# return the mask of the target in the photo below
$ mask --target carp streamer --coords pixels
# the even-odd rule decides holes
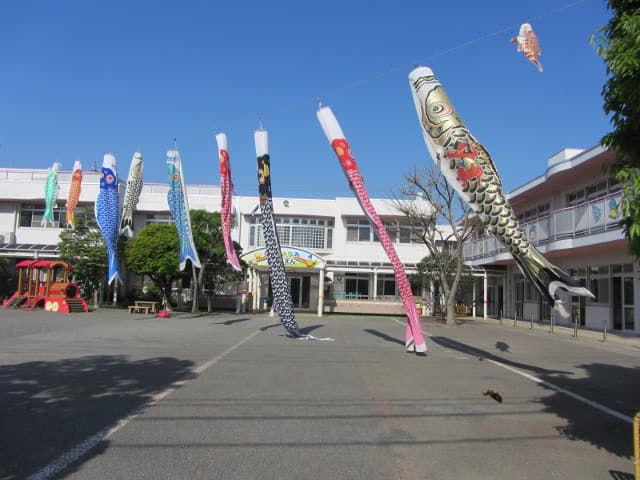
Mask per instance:
[[[288,337],[298,338],[308,340],[333,341],[329,338],[320,338],[309,335],[302,334],[295,319],[292,300],[279,240],[274,216],[270,172],[270,162],[268,140],[268,132],[264,130],[257,130],[254,135],[258,166],[259,196],[265,248],[269,266],[269,273],[273,298],[273,308],[278,314]]]
[[[231,237],[232,203],[232,198],[233,184],[231,180],[230,160],[226,134],[220,132],[216,137],[219,152],[221,195],[221,220],[224,244],[226,252],[227,260],[234,270],[240,272],[241,268]]]
[[[407,351],[424,355],[427,349],[412,292],[404,267],[397,254],[390,238],[382,222],[378,216],[370,200],[358,167],[349,145],[330,107],[323,107],[318,110],[317,117],[332,147],[339,159],[350,186],[372,227],[376,232],[384,249],[392,264],[397,285],[407,314],[406,347]]]
[[[424,139],[432,158],[445,178],[460,197],[474,209],[487,230],[498,238],[509,250],[524,276],[530,280],[550,305],[564,317],[570,315],[562,300],[556,297],[556,290],[563,289],[574,295],[595,297],[574,278],[550,262],[531,244],[519,225],[509,202],[503,194],[502,185],[493,161],[487,151],[471,134],[455,109],[440,83],[428,67],[418,67],[409,74],[409,81]]]

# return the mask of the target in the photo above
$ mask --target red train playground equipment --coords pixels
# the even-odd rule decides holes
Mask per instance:
[[[60,260],[24,260],[15,265],[19,270],[18,290],[7,300],[3,302],[3,307],[13,309],[33,310],[39,306],[47,311],[67,313],[80,312],[88,312],[88,306],[85,300],[80,297],[80,288],[74,283],[68,283],[68,275],[73,266]]]

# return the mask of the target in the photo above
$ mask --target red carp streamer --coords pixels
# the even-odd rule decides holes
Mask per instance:
[[[226,252],[227,260],[234,270],[241,271],[241,267],[231,238],[232,196],[233,184],[231,180],[230,161],[228,150],[226,133],[219,133],[216,137],[219,152],[220,168],[220,178],[222,202],[221,211],[221,219],[223,236]]]
[[[398,289],[407,313],[406,346],[407,351],[414,351],[419,354],[425,354],[427,347],[422,332],[421,326],[410,285],[404,267],[397,254],[390,238],[382,222],[378,216],[370,200],[356,162],[348,143],[333,113],[329,107],[324,107],[317,111],[318,118],[327,137],[339,159],[352,190],[371,225],[375,230],[392,264]]]
[[[537,58],[541,54],[538,39],[531,26],[529,23],[523,23],[520,28],[518,36],[511,39],[510,43],[518,43],[517,51],[522,51],[526,58],[536,66],[541,73],[544,70]]]

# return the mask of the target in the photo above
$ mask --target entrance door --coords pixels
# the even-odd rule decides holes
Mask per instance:
[[[613,325],[615,330],[634,330],[635,326],[634,297],[633,298],[634,288],[634,283],[632,265],[613,265],[612,288],[613,318]]]
[[[292,301],[294,308],[300,308],[301,298],[302,287],[301,289],[302,279],[299,277],[289,277],[289,282],[290,290]]]
[[[299,308],[308,309],[310,306],[310,276],[290,276],[288,278],[292,301],[294,308]]]

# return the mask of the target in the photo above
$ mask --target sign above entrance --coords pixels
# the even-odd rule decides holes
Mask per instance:
[[[281,250],[284,263],[286,267],[319,268],[324,268],[325,262],[322,258],[308,251],[296,248],[288,247],[282,247]],[[263,267],[268,268],[268,261],[265,248],[261,248],[243,254],[241,258],[249,265],[255,267]]]

